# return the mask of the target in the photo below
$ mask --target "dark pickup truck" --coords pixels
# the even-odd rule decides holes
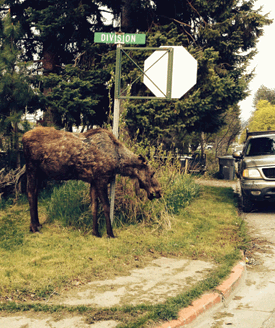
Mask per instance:
[[[250,212],[253,208],[255,201],[271,200],[275,200],[275,131],[261,131],[259,132],[247,132],[247,138],[243,150],[234,152],[233,156],[238,163],[238,170],[237,175],[240,179],[241,186],[242,206],[244,212]]]

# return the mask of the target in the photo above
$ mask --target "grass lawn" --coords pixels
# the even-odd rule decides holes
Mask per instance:
[[[39,204],[40,220],[43,225],[42,233],[33,234],[29,232],[29,207],[26,200],[22,200],[15,204],[1,204],[0,213],[0,311],[34,311],[54,312],[59,311],[80,312],[87,316],[87,320],[112,319],[122,322],[121,327],[144,327],[148,324],[157,321],[175,318],[179,309],[190,304],[193,299],[199,297],[204,291],[214,288],[229,274],[232,267],[240,257],[240,250],[246,247],[246,232],[244,222],[238,214],[236,197],[230,188],[200,186],[200,194],[185,209],[178,209],[176,214],[167,214],[166,223],[160,225],[156,222],[149,224],[142,222],[135,224],[121,224],[113,229],[117,239],[107,239],[105,233],[102,238],[93,237],[87,230],[83,231],[70,227],[65,227],[56,221],[48,220],[46,208],[49,198],[41,199]],[[149,306],[145,305],[108,309],[95,310],[88,307],[69,307],[47,306],[44,301],[55,291],[60,293],[65,288],[71,288],[77,281],[84,283],[103,278],[111,278],[117,275],[126,275],[133,267],[145,267],[152,259],[160,256],[199,259],[211,261],[217,265],[215,270],[202,282],[186,293],[170,299],[163,304]]]

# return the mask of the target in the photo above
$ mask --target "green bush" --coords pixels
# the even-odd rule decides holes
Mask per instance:
[[[199,185],[195,183],[191,176],[187,175],[182,175],[180,174],[175,177],[170,186],[168,191],[165,196],[168,211],[172,214],[178,214],[181,209],[189,205],[191,200],[198,195],[199,189]]]
[[[60,221],[62,225],[67,226],[72,226],[76,228],[86,229],[90,227],[91,221],[91,213],[89,209],[89,202],[87,202],[86,196],[88,192],[88,185],[81,181],[68,181],[62,185],[54,187],[52,193],[50,201],[49,200],[47,208],[48,220],[49,222],[53,222],[55,220]]]
[[[219,161],[214,152],[215,151],[208,151],[207,154],[207,167],[206,176],[208,176],[214,178],[219,178]]]

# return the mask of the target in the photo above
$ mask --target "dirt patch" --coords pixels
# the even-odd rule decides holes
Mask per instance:
[[[238,190],[238,184],[239,184],[237,180],[218,180],[210,179],[212,180],[204,179],[196,179],[196,183],[200,184],[201,185],[211,186],[216,187],[226,187],[230,188],[231,187],[236,193]]]

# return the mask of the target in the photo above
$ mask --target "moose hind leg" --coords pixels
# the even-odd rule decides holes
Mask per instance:
[[[98,196],[97,191],[94,185],[91,184],[90,189],[91,206],[93,221],[93,230],[92,234],[95,236],[100,237],[100,235],[98,229],[98,221],[97,217],[98,203]]]
[[[30,231],[33,232],[38,232],[41,226],[39,222],[38,215],[38,206],[37,202],[38,194],[38,180],[35,172],[29,173],[31,172],[27,172],[27,195],[30,207],[31,222],[30,223]]]

